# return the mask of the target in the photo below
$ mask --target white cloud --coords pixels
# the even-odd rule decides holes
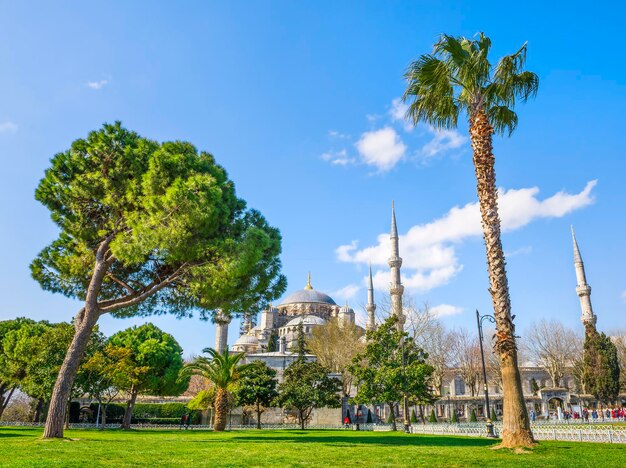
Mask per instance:
[[[341,132],[334,130],[329,130],[328,134],[330,138],[344,139],[349,138],[349,135],[341,133]]]
[[[426,224],[419,224],[412,227],[405,234],[400,236],[400,246],[404,269],[403,282],[408,289],[423,292],[446,284],[462,270],[463,266],[457,258],[456,245],[469,238],[482,237],[482,232],[478,202],[473,202],[460,207],[453,207],[444,216]],[[516,230],[535,220],[545,218],[558,218],[594,203],[594,198],[591,192],[598,181],[592,179],[581,192],[572,194],[562,191],[542,200],[537,197],[540,190],[536,187],[519,189],[499,190],[499,209],[503,232]],[[374,274],[374,284],[377,289],[387,289],[389,282],[387,264],[390,248],[389,234],[385,233],[378,236],[376,245],[359,249],[357,240],[349,244],[340,246],[335,251],[339,261],[366,264],[371,261],[372,265],[385,267]]]
[[[86,83],[86,86],[92,89],[97,90],[98,90],[102,88],[109,83],[109,79],[102,79],[104,80],[95,81],[91,81]]]
[[[505,257],[509,258],[514,256],[521,255],[526,255],[531,253],[533,249],[532,250],[532,246],[524,246],[509,252],[505,252]]]
[[[345,149],[338,151],[330,151],[322,154],[321,157],[324,160],[329,162],[334,165],[339,165],[343,166],[356,163],[357,162],[356,158],[350,157]]]
[[[15,133],[18,129],[18,125],[11,121],[6,121],[1,123],[0,124],[0,133]]]
[[[394,129],[390,127],[385,127],[381,129],[363,133],[360,139],[355,145],[362,159],[365,164],[374,166],[381,172],[387,171],[391,169],[404,157],[406,150],[406,146],[402,141],[400,137]]]
[[[441,304],[431,308],[430,311],[434,317],[439,318],[449,316],[457,315],[463,312],[464,309],[460,307],[448,304]]]
[[[396,98],[392,100],[391,107],[389,111],[389,114],[393,123],[398,121],[403,122],[406,120],[405,117],[409,107],[406,103],[402,102],[402,98]]]
[[[427,159],[434,157],[443,152],[460,147],[466,143],[467,139],[457,131],[453,129],[447,130],[442,130],[429,127],[429,131],[434,137],[422,147],[421,152],[422,156]]]
[[[352,299],[356,296],[360,289],[360,286],[354,284],[350,284],[338,290],[331,293],[330,296],[338,299],[342,302],[344,302]]]

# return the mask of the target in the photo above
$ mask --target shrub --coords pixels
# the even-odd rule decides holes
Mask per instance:
[[[495,408],[492,408],[491,411],[491,418],[490,418],[492,422],[498,421],[498,419],[497,415],[495,411]]]
[[[72,423],[78,423],[80,419],[80,410],[81,406],[79,402],[73,401],[70,403],[69,410],[69,422]]]
[[[391,408],[386,421],[388,424],[392,424],[394,420],[393,413],[393,408]]]
[[[459,423],[459,419],[458,414],[456,410],[455,409],[452,415],[452,419],[451,422],[454,423]]]
[[[436,423],[438,422],[437,419],[434,409],[430,411],[431,412],[429,420],[430,423]]]
[[[414,408],[412,411],[411,417],[410,419],[411,423],[417,423],[418,421],[415,410]]]
[[[476,413],[474,409],[472,409],[470,417],[470,422],[477,422],[477,418]]]

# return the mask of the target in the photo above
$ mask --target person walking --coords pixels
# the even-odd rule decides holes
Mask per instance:
[[[186,415],[186,421],[185,430],[188,430],[190,427],[191,422],[192,418],[191,412]]]

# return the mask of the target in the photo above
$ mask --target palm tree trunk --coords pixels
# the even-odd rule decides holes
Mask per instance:
[[[228,398],[228,393],[226,389],[222,388],[217,388],[214,406],[215,406],[215,414],[214,431],[224,431],[226,427],[229,407]]]
[[[527,410],[525,405],[517,359],[517,351],[514,326],[511,316],[511,309],[505,260],[500,237],[500,220],[498,212],[497,192],[492,141],[493,129],[484,110],[477,110],[470,118],[470,137],[472,145],[478,196],[486,249],[490,287],[496,323],[495,351],[499,354],[502,373],[504,411],[503,416],[502,447],[530,446],[534,443]]]

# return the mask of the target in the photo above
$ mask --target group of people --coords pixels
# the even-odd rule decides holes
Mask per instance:
[[[622,408],[615,408],[593,409],[583,408],[580,412],[572,410],[564,410],[562,413],[562,418],[566,421],[571,419],[576,420],[581,420],[588,423],[591,418],[592,422],[611,420],[620,421],[626,420],[626,409]],[[550,418],[559,419],[558,412],[550,413]],[[535,420],[533,411],[531,411],[531,421]]]
[[[590,413],[587,408],[584,408],[582,412],[582,418],[588,422],[590,414],[593,421],[602,420],[626,420],[626,411],[624,408],[600,409],[593,409]]]

